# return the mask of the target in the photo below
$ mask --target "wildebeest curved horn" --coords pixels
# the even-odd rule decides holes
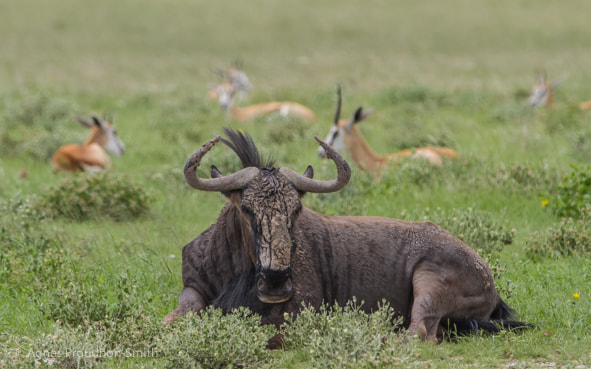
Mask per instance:
[[[305,192],[318,193],[324,193],[335,192],[343,188],[348,182],[351,176],[351,171],[350,167],[344,158],[329,145],[315,136],[316,141],[324,148],[327,158],[331,159],[335,162],[337,169],[337,178],[329,181],[316,180],[300,174],[288,168],[279,168],[280,172],[287,177],[294,183],[298,190]]]
[[[197,176],[196,171],[202,158],[222,137],[218,136],[212,139],[203,145],[190,156],[185,165],[184,172],[185,181],[192,187],[199,190],[221,192],[236,190],[241,188],[259,172],[258,168],[250,167],[244,168],[237,172],[226,176],[208,179],[200,178]]]

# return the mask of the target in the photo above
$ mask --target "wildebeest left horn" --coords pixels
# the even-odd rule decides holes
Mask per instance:
[[[244,168],[237,172],[226,176],[216,178],[206,179],[198,177],[196,171],[202,158],[222,137],[218,136],[212,139],[195,151],[186,162],[184,169],[184,177],[186,182],[192,187],[199,190],[206,191],[225,192],[240,189],[260,171],[256,167],[251,167]]]
[[[348,164],[344,158],[329,145],[315,136],[316,141],[324,148],[327,158],[331,159],[335,162],[337,169],[337,178],[329,181],[316,180],[300,174],[288,168],[280,168],[281,173],[290,179],[300,191],[315,193],[324,193],[335,192],[343,188],[348,182],[351,176],[351,170]]]

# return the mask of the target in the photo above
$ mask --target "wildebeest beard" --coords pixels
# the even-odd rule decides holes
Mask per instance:
[[[220,308],[225,313],[229,313],[234,309],[241,307],[247,307],[251,312],[262,315],[266,314],[273,308],[275,304],[269,304],[261,302],[256,295],[256,271],[254,267],[249,270],[244,272],[236,277],[232,278],[226,285],[218,297],[213,303],[215,308]]]

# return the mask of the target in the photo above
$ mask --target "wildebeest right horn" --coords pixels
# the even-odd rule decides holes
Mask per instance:
[[[186,182],[192,187],[199,190],[206,191],[225,192],[239,189],[256,175],[259,171],[257,168],[251,167],[244,168],[239,171],[229,175],[222,177],[207,179],[197,177],[196,171],[202,158],[222,137],[218,136],[212,139],[195,151],[186,162],[184,169],[184,177]]]
[[[341,189],[349,182],[351,175],[351,171],[350,167],[344,158],[329,145],[315,136],[316,141],[324,148],[327,158],[331,159],[335,162],[337,169],[337,178],[329,181],[315,180],[300,174],[288,168],[280,168],[281,173],[290,179],[300,191],[315,193],[324,193],[335,192]]]

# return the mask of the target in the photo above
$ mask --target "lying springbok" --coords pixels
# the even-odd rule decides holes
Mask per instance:
[[[532,88],[532,92],[528,100],[528,104],[535,107],[539,107],[544,106],[549,108],[553,108],[554,99],[553,95],[555,88],[559,86],[566,78],[562,77],[556,79],[550,83],[547,82],[544,74],[540,74],[536,85]],[[582,110],[591,110],[591,100],[587,101],[582,101],[578,103],[571,104],[570,108]]]
[[[545,74],[539,74],[537,84],[532,88],[532,92],[528,100],[528,104],[534,107],[540,107],[545,106],[549,108],[553,106],[553,90],[557,87],[563,82],[564,78],[559,78],[549,83],[546,78]]]
[[[216,69],[217,73],[222,79],[222,83],[227,83],[233,85],[239,95],[244,95],[248,93],[252,90],[253,86],[250,82],[246,74],[242,69],[238,63],[234,67],[227,70],[221,69]],[[219,100],[219,94],[217,89],[217,85],[212,85],[208,91],[207,95],[207,99],[215,101]]]
[[[285,101],[280,102],[276,101],[255,104],[244,107],[239,107],[235,106],[234,99],[236,88],[233,84],[225,83],[215,87],[219,97],[218,100],[219,105],[234,119],[243,122],[256,119],[256,118],[269,116],[273,114],[278,114],[284,117],[293,117],[308,121],[314,121],[316,117],[313,111],[307,107],[301,104],[295,102]]]
[[[52,164],[55,171],[77,171],[82,170],[92,172],[102,171],[111,168],[111,161],[106,151],[116,156],[120,156],[125,152],[125,147],[123,143],[117,135],[115,128],[112,124],[101,119],[96,116],[91,116],[92,122],[76,117],[76,120],[82,125],[92,130],[84,144],[71,144],[65,145],[59,148],[52,158]]]
[[[353,298],[363,302],[361,309],[372,313],[385,299],[403,320],[411,335],[417,335],[423,340],[437,340],[449,328],[464,333],[528,327],[526,323],[510,320],[513,312],[496,291],[492,274],[485,261],[474,250],[432,222],[412,222],[379,217],[323,215],[303,206],[300,200],[305,193],[327,193],[339,191],[349,182],[351,169],[341,155],[326,143],[315,138],[338,168],[336,178],[328,181],[313,179],[313,169],[309,165],[302,175],[288,168],[275,168],[272,160],[263,161],[251,137],[247,135],[226,129],[228,140],[215,137],[195,151],[184,165],[185,181],[196,190],[219,192],[228,197],[217,221],[184,247],[182,253],[182,286],[177,309],[165,316],[163,324],[171,323],[190,311],[198,312],[211,304],[228,312],[235,308],[244,307],[261,316],[262,323],[280,326],[284,321],[285,314],[298,313],[304,304],[317,308],[326,303],[344,305]],[[197,177],[197,170],[203,158],[220,140],[239,156],[244,168],[225,177],[216,166],[211,166],[211,179]]]
[[[404,158],[422,158],[428,160],[431,164],[438,165],[442,164],[444,158],[454,158],[458,157],[457,151],[451,148],[430,146],[408,149],[404,149],[398,152],[384,155],[379,155],[372,150],[361,133],[356,124],[365,120],[374,110],[364,111],[362,107],[357,108],[351,119],[345,120],[340,120],[341,106],[341,89],[338,88],[337,93],[338,97],[334,123],[326,139],[327,143],[340,153],[348,152],[352,160],[356,163],[360,170],[365,171],[374,172],[379,168],[386,167],[390,162],[397,161]],[[326,158],[326,153],[322,146],[318,148],[318,155],[323,158]]]

